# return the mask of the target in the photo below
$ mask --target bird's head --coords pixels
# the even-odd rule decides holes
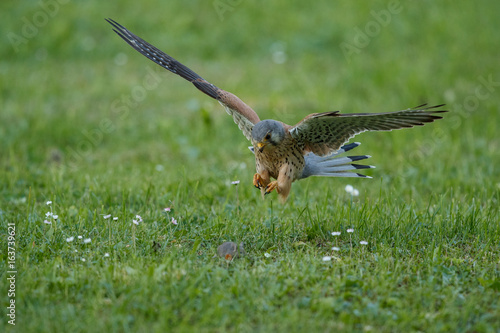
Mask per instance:
[[[277,121],[273,120],[263,120],[254,125],[252,129],[252,139],[253,143],[258,149],[261,153],[265,147],[269,145],[276,146],[282,142],[285,137],[285,130],[283,124]]]

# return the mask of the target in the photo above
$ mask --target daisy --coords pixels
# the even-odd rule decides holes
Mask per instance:
[[[177,220],[173,217],[172,216],[171,222],[172,224],[177,225],[178,225]]]
[[[332,234],[331,232],[332,236],[337,236],[341,235],[341,232],[332,232]]]

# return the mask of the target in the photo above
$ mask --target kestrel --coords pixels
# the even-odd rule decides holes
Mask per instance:
[[[233,94],[217,87],[204,79],[184,65],[134,34],[113,20],[107,19],[117,34],[136,50],[157,64],[189,81],[199,90],[218,101],[232,117],[245,136],[253,145],[249,148],[255,153],[256,171],[252,182],[264,195],[276,190],[282,202],[286,201],[294,181],[313,176],[344,177],[371,177],[347,171],[356,169],[373,168],[373,166],[353,164],[352,162],[369,158],[369,155],[357,156],[339,157],[337,156],[360,145],[359,143],[344,144],[357,134],[367,131],[388,131],[422,125],[443,118],[436,115],[447,111],[438,109],[444,105],[428,106],[424,104],[410,109],[393,112],[340,114],[339,111],[310,114],[297,124],[293,126],[271,119],[261,120],[254,110]]]

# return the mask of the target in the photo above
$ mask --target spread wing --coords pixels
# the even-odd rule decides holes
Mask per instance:
[[[173,73],[178,75],[192,83],[198,89],[209,96],[219,101],[219,102],[233,118],[235,122],[248,140],[251,140],[251,132],[253,125],[260,121],[258,116],[255,111],[233,94],[218,88],[204,79],[187,67],[168,55],[134,34],[118,23],[111,19],[106,19],[114,28],[113,30],[123,39],[136,50],[157,64]]]
[[[428,107],[426,103],[414,108],[396,112],[378,113],[366,113],[340,114],[339,111],[333,112],[317,113],[309,115],[290,129],[291,136],[300,143],[304,145],[306,151],[311,151],[318,156],[327,155],[336,151],[350,139],[356,135],[366,131],[389,131],[404,128],[410,128],[414,126],[421,126],[425,124],[443,118],[434,114],[448,112],[445,110],[436,110],[445,104]]]

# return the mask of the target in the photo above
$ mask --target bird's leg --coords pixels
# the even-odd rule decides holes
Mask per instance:
[[[256,188],[261,189],[266,187],[270,182],[270,178],[269,174],[266,170],[262,171],[262,172],[254,174],[253,180],[253,184]]]
[[[291,178],[285,176],[284,179],[280,179],[280,176],[278,179],[278,192],[280,201],[284,204],[286,201],[291,189],[292,182]]]
[[[291,172],[289,166],[286,164],[281,167],[277,180],[272,182],[268,184],[265,190],[265,194],[270,194],[275,188],[277,192],[282,203],[286,202],[286,200],[290,192],[292,183],[292,177]]]
[[[264,199],[265,191],[265,190],[267,186],[270,182],[270,176],[268,171],[266,170],[259,170],[261,171],[255,174],[253,179],[253,183],[255,187],[261,190],[262,199],[263,197]]]

